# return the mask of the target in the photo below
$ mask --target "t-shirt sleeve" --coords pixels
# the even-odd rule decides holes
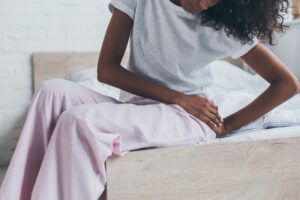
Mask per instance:
[[[235,59],[239,58],[247,53],[259,43],[258,39],[255,37],[252,44],[242,44],[240,41],[236,40],[235,41],[232,46],[232,49],[229,55],[230,56]]]
[[[108,6],[109,9],[111,13],[113,13],[116,7],[119,11],[120,10],[126,14],[132,19],[134,19],[134,17],[136,6],[136,1],[138,0],[111,0],[111,1]]]

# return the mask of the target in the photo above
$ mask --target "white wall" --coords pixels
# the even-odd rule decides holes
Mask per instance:
[[[297,77],[300,82],[300,56],[299,52],[300,44],[300,19],[296,20],[287,24],[291,27],[286,31],[287,32],[283,35],[278,35],[277,37],[278,42],[276,46],[273,46],[269,48],[288,66]]]
[[[22,126],[24,122],[25,115],[32,95],[32,82],[31,53],[36,52],[63,51],[94,51],[99,52],[105,32],[108,23],[111,15],[108,10],[107,5],[110,0],[17,0],[0,0],[0,165],[7,163],[11,155],[11,150],[15,145]]]

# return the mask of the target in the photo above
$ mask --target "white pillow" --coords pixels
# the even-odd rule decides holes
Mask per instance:
[[[253,75],[226,61],[223,61],[219,60],[221,61],[216,61],[211,63],[204,67],[210,72],[212,79],[212,84],[218,86],[223,87],[229,89],[236,89],[240,88],[245,87],[247,83],[253,79]]]
[[[120,89],[109,85],[104,83],[99,82],[97,78],[97,67],[91,67],[71,74],[66,77],[66,79],[79,84],[95,91],[104,95],[109,96],[113,98],[118,100],[120,95]]]
[[[82,81],[92,78],[90,77],[96,78],[97,76],[97,68],[95,67],[91,67],[87,68],[71,74],[66,77],[66,79],[77,83],[81,81]]]
[[[268,83],[259,76],[250,74],[250,73],[243,70],[232,64],[225,61],[215,61],[206,66],[205,65],[205,70],[209,72],[211,77],[211,83],[209,88],[206,93],[206,96],[214,101],[219,107],[220,114],[224,117],[228,115],[251,102],[251,101],[267,87]]]

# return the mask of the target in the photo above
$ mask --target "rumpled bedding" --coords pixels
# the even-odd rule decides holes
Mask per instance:
[[[219,113],[223,118],[233,113],[247,105],[266,89],[270,85],[258,75],[253,75],[225,61],[216,61],[206,66],[205,66],[209,72],[211,77],[211,81],[208,87],[206,87],[204,93],[210,99],[212,99],[219,108]],[[289,100],[263,116],[235,131],[233,133],[281,127],[296,126],[300,126],[300,93]],[[111,97],[117,99],[120,97],[120,89],[100,82],[97,79],[96,67],[88,69],[69,75],[66,79],[70,80],[100,93]],[[134,103],[141,103],[139,98],[131,100]]]
[[[107,84],[102,83],[97,80],[97,68],[95,67],[89,67],[86,69],[82,70],[78,72],[73,73],[69,75],[64,79],[66,79],[79,84],[95,91],[107,96],[109,96],[115,99],[119,99],[120,91],[120,89],[109,85]]]

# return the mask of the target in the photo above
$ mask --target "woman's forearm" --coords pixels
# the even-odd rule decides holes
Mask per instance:
[[[296,83],[294,83],[283,81],[271,84],[269,88],[258,97],[251,103],[247,106],[235,113],[225,118],[224,121],[226,132],[230,132],[236,130],[241,127],[253,121],[262,116],[276,107],[296,94],[299,89],[299,85]]]
[[[124,68],[120,66],[113,65],[111,66],[106,66],[106,68],[100,68],[100,72],[98,76],[99,81],[103,82],[121,89],[129,92],[136,95],[166,103],[167,104],[177,104],[177,99],[183,94],[177,91],[167,88],[166,88],[143,79]]]

